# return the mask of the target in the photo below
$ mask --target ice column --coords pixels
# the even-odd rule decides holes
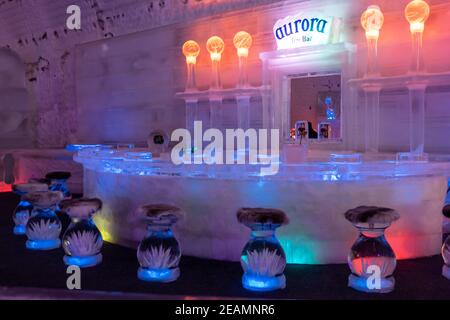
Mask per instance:
[[[410,119],[410,152],[416,154],[424,154],[425,127],[425,96],[426,84],[415,84],[409,86]]]
[[[364,122],[365,136],[365,152],[379,152],[379,119],[380,87],[376,86],[369,86],[363,88],[365,95],[365,108],[364,112],[365,116]]]
[[[221,130],[222,128],[222,108],[223,102],[221,97],[211,97],[209,103],[210,101],[210,128],[213,128]]]

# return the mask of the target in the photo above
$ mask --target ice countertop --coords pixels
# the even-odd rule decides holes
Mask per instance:
[[[82,164],[85,169],[108,173],[144,176],[175,176],[197,178],[230,179],[266,179],[333,181],[342,181],[361,180],[377,178],[395,178],[429,176],[450,176],[450,156],[438,155],[429,155],[429,162],[422,162],[396,161],[396,154],[360,154],[348,152],[335,152],[314,150],[309,152],[305,162],[296,163],[278,162],[279,166],[277,174],[271,175],[261,175],[261,167],[268,167],[268,164],[222,165],[192,164],[173,165],[169,154],[164,154],[159,158],[154,158],[148,150],[140,149],[127,149],[123,150],[111,149],[83,149],[74,155],[74,160]]]

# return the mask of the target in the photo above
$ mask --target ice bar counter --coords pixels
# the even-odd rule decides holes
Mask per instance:
[[[370,156],[366,154],[342,155],[319,151],[310,151],[306,163],[280,163],[278,175],[261,175],[260,165],[174,165],[169,158],[153,158],[150,152],[114,150],[86,149],[78,152],[73,158],[84,166],[84,193],[86,197],[97,197],[103,200],[103,208],[94,218],[106,241],[129,247],[136,247],[146,234],[146,223],[134,212],[143,203],[169,203],[185,210],[187,218],[177,225],[175,232],[185,255],[222,260],[239,261],[241,249],[248,240],[249,230],[236,221],[236,212],[242,207],[280,208],[289,216],[290,224],[278,230],[278,237],[286,254],[288,263],[307,264],[345,263],[349,249],[357,237],[357,232],[344,217],[346,210],[362,205],[372,205],[394,208],[399,212],[400,218],[387,232],[387,237],[398,259],[407,259],[439,254],[442,246],[442,207],[446,192],[450,162],[431,155],[428,162],[397,161],[395,155],[381,154]]]

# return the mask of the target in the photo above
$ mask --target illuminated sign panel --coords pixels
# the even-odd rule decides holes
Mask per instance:
[[[297,48],[306,46],[326,44],[330,43],[337,42],[339,35],[339,31],[341,20],[330,16],[325,16],[322,14],[302,14],[304,13],[293,16],[289,16],[283,19],[278,20],[275,25],[273,30],[277,43],[279,49]]]

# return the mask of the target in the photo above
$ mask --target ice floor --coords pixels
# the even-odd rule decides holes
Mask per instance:
[[[442,258],[438,256],[420,259],[399,261],[395,275],[397,284],[394,293],[382,295],[371,295],[357,292],[347,287],[348,268],[346,264],[317,266],[307,265],[288,265],[286,270],[287,286],[285,290],[272,293],[255,293],[244,290],[241,285],[242,270],[239,263],[208,260],[189,257],[183,257],[181,261],[181,278],[172,284],[152,284],[139,281],[136,276],[138,265],[134,250],[106,243],[103,251],[104,261],[100,266],[82,271],[82,292],[69,295],[66,286],[67,275],[63,259],[63,249],[47,252],[32,252],[25,249],[25,238],[12,235],[11,213],[18,199],[15,195],[3,192],[0,196],[0,275],[0,287],[9,287],[14,289],[0,289],[0,296],[6,297],[17,296],[35,297],[88,298],[107,298],[113,296],[120,298],[184,298],[196,296],[209,297],[258,298],[295,299],[448,299],[450,295],[450,282],[441,276]],[[68,222],[67,218],[62,217],[65,228]],[[103,293],[95,295],[94,291]]]

